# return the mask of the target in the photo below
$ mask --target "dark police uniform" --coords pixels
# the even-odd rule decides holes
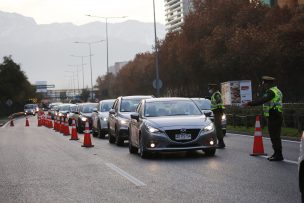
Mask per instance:
[[[282,101],[283,97],[282,93],[273,83],[275,79],[276,78],[268,77],[270,76],[266,76],[262,77],[262,79],[264,83],[266,83],[270,84],[270,88],[266,90],[265,94],[259,99],[255,101],[249,102],[246,105],[253,106],[263,105],[264,116],[267,118],[268,124],[268,129],[271,140],[274,153],[271,157],[268,158],[268,160],[273,161],[279,161],[283,160],[282,150],[281,137],[282,118]]]
[[[221,94],[218,90],[216,91],[214,91],[211,97],[211,110],[213,111],[214,117],[214,123],[216,131],[217,139],[218,139],[218,143],[217,147],[220,148],[225,148],[225,144],[223,140],[223,136],[222,125],[222,118],[224,111],[224,107]],[[216,89],[218,85],[214,84],[208,84],[209,88]]]

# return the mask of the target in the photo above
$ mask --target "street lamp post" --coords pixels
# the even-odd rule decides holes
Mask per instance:
[[[82,58],[86,57],[90,57],[88,56],[83,56],[71,55],[69,56],[81,58],[81,64],[82,70],[82,74],[83,78],[82,76],[83,84],[83,88],[81,89],[84,89],[84,65],[87,65],[83,63],[84,59]]]
[[[79,82],[79,70],[78,69],[79,65],[67,65],[70,67],[76,67],[76,71],[71,71],[69,71],[74,73],[75,72],[77,73],[77,77],[78,89],[78,95],[80,93]]]
[[[156,96],[159,97],[160,95],[160,89],[159,72],[159,56],[157,44],[157,40],[156,25],[155,8],[155,1],[153,0],[153,6],[154,22],[154,27],[155,43],[155,56],[156,54],[155,58],[156,77]]]
[[[114,17],[106,17],[98,16],[88,15],[86,16],[92,17],[105,19],[106,25],[106,50],[107,66],[107,74],[109,74],[109,47],[108,32],[108,19],[119,18],[125,18],[128,16]]]
[[[101,41],[87,42],[81,42],[77,41],[73,43],[77,43],[86,44],[90,47],[89,48],[90,64],[91,80],[91,99],[93,102],[93,85],[92,76],[93,78],[92,73],[92,57],[91,48],[91,44],[99,43],[105,41],[103,40],[99,40]]]

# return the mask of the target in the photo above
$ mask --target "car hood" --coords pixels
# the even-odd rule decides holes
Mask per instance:
[[[210,124],[212,122],[204,116],[203,115],[201,116],[175,116],[157,117],[149,118],[146,120],[146,124],[150,125],[153,127],[155,127],[164,130],[180,128],[190,128],[188,127],[202,128]]]
[[[120,117],[125,118],[123,119],[128,119],[128,120],[132,118],[130,117],[132,113],[135,113],[133,112],[127,112],[121,113],[121,112],[117,115]]]
[[[101,117],[104,118],[108,118],[109,114],[109,112],[98,112],[98,115],[101,119]]]
[[[81,116],[88,117],[92,117],[92,113],[82,113]]]

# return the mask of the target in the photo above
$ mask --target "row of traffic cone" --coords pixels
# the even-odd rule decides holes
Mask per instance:
[[[72,135],[70,140],[79,140],[77,132],[75,119],[72,120],[72,130],[70,134],[70,130],[68,122],[68,118],[64,117],[55,116],[54,121],[54,126],[50,117],[48,115],[47,119],[45,119],[45,115],[41,115],[43,116],[41,117],[38,116],[38,126],[44,125],[45,126],[49,128],[53,128],[56,131],[61,133],[66,136]],[[84,139],[82,147],[94,147],[94,145],[92,145],[91,137],[88,120],[85,125],[84,135]]]

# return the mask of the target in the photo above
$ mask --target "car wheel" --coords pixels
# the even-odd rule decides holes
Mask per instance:
[[[108,126],[109,135],[108,137],[109,141],[110,145],[111,144],[115,143],[116,139],[115,138],[112,134],[110,128]]]
[[[95,131],[93,127],[92,128],[92,133],[93,137],[97,137],[98,133]]]
[[[123,146],[124,144],[124,140],[123,139],[119,137],[119,132],[117,128],[115,128],[116,140],[116,145],[119,146]]]
[[[98,136],[100,139],[104,139],[105,137],[105,133],[101,130],[100,126],[100,122],[98,122],[97,132]]]
[[[145,159],[149,158],[149,153],[145,150],[144,149],[143,143],[142,142],[142,138],[140,138],[139,149],[139,154],[141,158]]]
[[[207,156],[214,156],[216,151],[216,148],[211,148],[209,149],[205,149],[203,150]]]
[[[137,154],[138,152],[138,148],[134,147],[131,142],[130,136],[130,132],[129,134],[129,152],[132,154]]]

